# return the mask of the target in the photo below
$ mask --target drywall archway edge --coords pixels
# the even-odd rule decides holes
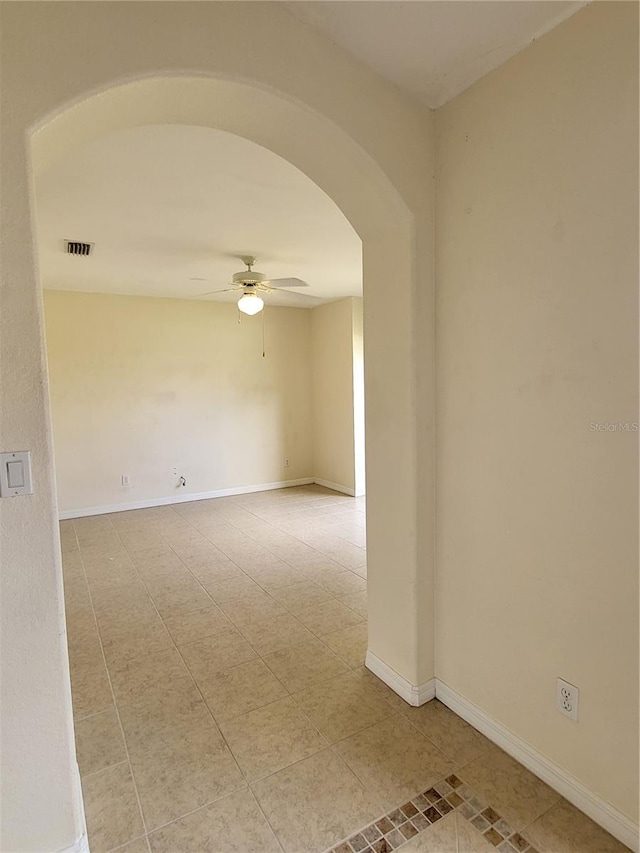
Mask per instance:
[[[15,693],[17,708],[7,710],[15,720],[33,719],[33,728],[4,729],[8,752],[3,766],[15,759],[17,773],[4,779],[13,790],[3,800],[13,815],[4,830],[4,846],[36,850],[68,847],[70,821],[79,829],[77,810],[70,806],[75,771],[61,603],[62,597],[41,307],[29,201],[38,154],[30,161],[29,132],[46,141],[46,125],[93,95],[158,77],[198,77],[197,71],[175,75],[173,70],[200,65],[215,79],[224,78],[225,56],[216,56],[217,65],[191,56],[188,62],[154,44],[144,24],[143,4],[90,4],[94,10],[63,4],[35,4],[33,12],[13,5],[7,14],[5,61],[11,73],[3,75],[2,368],[4,393],[23,402],[19,408],[2,406],[2,449],[27,446],[32,449],[36,494],[2,508],[7,531],[4,612],[3,635],[16,639],[3,650],[24,665]],[[366,298],[365,316],[368,424],[371,609],[370,649],[412,684],[419,684],[432,667],[430,643],[419,638],[420,589],[416,483],[418,476],[416,377],[416,290],[421,284],[429,301],[429,262],[423,258],[432,241],[424,192],[411,187],[429,179],[428,157],[423,158],[422,122],[374,76],[345,65],[345,60],[314,36],[310,51],[300,50],[293,62],[305,70],[278,85],[253,84],[263,97],[279,97],[281,105],[312,117],[341,145],[330,153],[316,135],[306,139],[318,159],[316,167],[304,164],[304,137],[299,152],[287,152],[286,141],[254,139],[300,167],[337,202],[363,239]],[[357,199],[350,206],[343,186],[333,190],[328,161],[347,151],[353,179],[359,178],[361,198],[367,198],[359,219]],[[198,16],[246,17],[248,9],[229,8],[234,4],[166,4],[157,13],[158,19],[190,11],[192,32]],[[323,55],[328,75],[339,75],[344,103],[335,109],[309,77],[310,54]],[[103,45],[107,17],[114,15],[135,18],[117,51]],[[43,720],[31,716],[27,678],[49,696]],[[18,636],[22,613],[39,611],[38,631]],[[378,120],[393,130],[377,147],[369,144]],[[40,820],[28,824],[21,801],[30,811],[37,802]],[[296,32],[282,32],[285,40],[300,40],[306,29],[291,23]],[[249,5],[252,15],[276,15],[280,26],[282,13]],[[41,37],[41,50],[26,51],[23,46],[35,34]],[[228,78],[237,79],[237,62],[228,60]],[[18,533],[27,526],[31,532],[27,548]],[[63,38],[73,16],[74,39]],[[375,97],[375,108],[363,94],[367,86]],[[422,274],[417,273],[416,256],[422,257]],[[86,66],[88,50],[96,61]],[[43,732],[58,733],[45,739]]]

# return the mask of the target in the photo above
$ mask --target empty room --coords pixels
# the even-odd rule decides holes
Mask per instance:
[[[634,2],[351,2],[9,2],[0,3],[2,241],[0,490],[2,667],[0,841],[1,853],[259,853],[482,853],[638,853],[638,4]]]

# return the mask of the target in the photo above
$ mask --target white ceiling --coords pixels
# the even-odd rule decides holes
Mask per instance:
[[[78,149],[55,163],[36,183],[40,273],[45,288],[198,299],[205,292],[225,287],[242,265],[239,255],[256,255],[257,268],[270,278],[297,277],[310,283],[298,296],[275,293],[267,298],[273,304],[308,307],[323,301],[362,294],[361,242],[339,209],[310,179],[275,154],[245,139],[207,128],[171,125],[138,127],[110,135]],[[374,0],[284,2],[289,12],[320,31],[408,93],[433,109],[450,99],[585,4],[560,0],[470,0]],[[96,243],[90,258],[71,257],[64,253],[64,239]],[[207,298],[235,301],[236,292]]]
[[[322,0],[298,1],[283,3],[292,14],[321,32],[386,78],[430,108],[438,108],[586,4],[561,0],[423,0]]]
[[[274,293],[266,298],[272,304],[308,307],[318,303],[308,297],[326,300],[362,294],[361,241],[334,202],[297,168],[261,146],[231,134],[200,127],[177,125],[158,125],[133,128],[107,136],[73,151],[38,178],[36,190],[40,272],[44,288],[192,299],[206,292],[225,287],[243,266],[237,256],[251,254],[259,259],[255,267],[270,278],[297,277],[307,281],[310,286],[301,290],[302,298]],[[65,239],[96,243],[90,258],[65,255]],[[237,292],[208,298],[237,301]]]

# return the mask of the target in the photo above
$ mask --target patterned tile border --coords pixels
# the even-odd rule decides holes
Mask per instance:
[[[450,775],[405,804],[383,816],[330,849],[326,853],[388,853],[395,850],[454,810],[471,823],[501,853],[538,853],[521,834],[514,831],[503,818],[455,775]]]

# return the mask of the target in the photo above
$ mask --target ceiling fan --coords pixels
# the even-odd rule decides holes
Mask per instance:
[[[287,293],[289,288],[300,288],[309,286],[306,282],[298,278],[267,279],[265,274],[252,269],[256,262],[256,258],[252,256],[241,256],[242,262],[246,265],[247,269],[234,274],[230,286],[223,289],[202,294],[204,296],[233,291],[243,292],[237,304],[240,311],[248,315],[258,314],[264,308],[264,302],[258,293],[270,293],[277,289],[280,293]],[[296,294],[298,299],[307,299],[316,303],[317,299]]]

